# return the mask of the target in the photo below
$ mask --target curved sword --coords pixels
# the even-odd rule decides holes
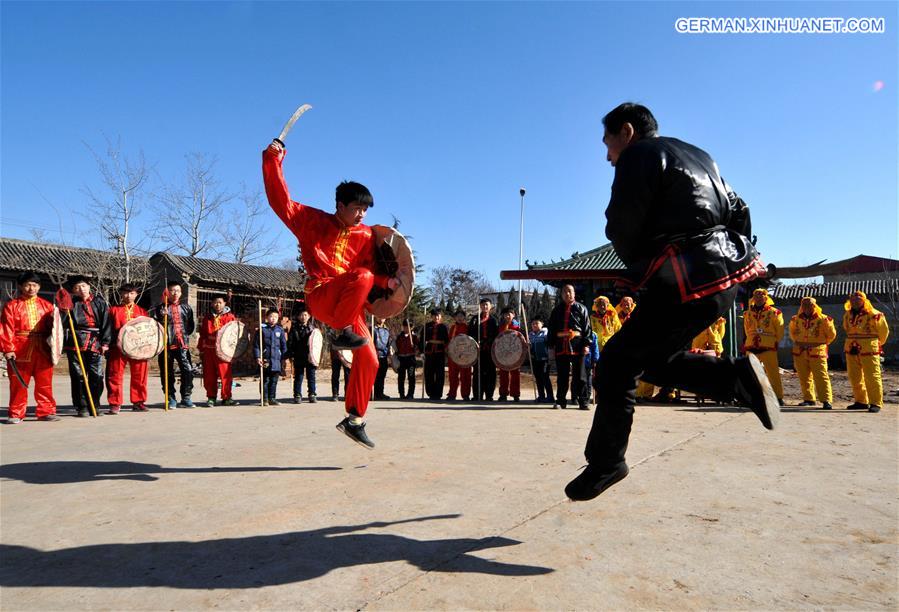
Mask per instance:
[[[295,123],[304,113],[312,108],[312,106],[308,104],[303,104],[297,109],[287,122],[279,135],[276,139],[283,147],[284,145],[284,140]]]

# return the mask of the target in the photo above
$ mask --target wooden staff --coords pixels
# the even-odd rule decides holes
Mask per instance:
[[[260,371],[260,406],[264,406],[264,345],[262,323],[263,325],[262,316],[262,301],[258,299],[258,308],[259,330],[258,335],[259,343],[260,365],[259,363]]]
[[[531,354],[529,336],[529,331],[527,323],[525,308],[522,302],[518,304],[521,311],[522,321],[524,325],[524,335],[528,348],[528,358],[531,374],[534,381],[534,399],[537,400],[537,381],[536,374],[533,368],[533,362]]]
[[[163,292],[164,318],[163,332],[164,348],[164,362],[163,366],[164,382],[164,409],[167,413],[169,410],[169,394],[168,383],[169,379],[168,372],[168,337],[167,333],[168,327],[168,289],[167,285]],[[166,279],[166,286],[167,284],[167,277]]]

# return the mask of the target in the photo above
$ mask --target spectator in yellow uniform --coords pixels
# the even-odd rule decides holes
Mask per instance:
[[[783,316],[780,310],[774,307],[774,302],[765,289],[759,288],[753,292],[749,308],[744,313],[744,327],[746,338],[744,347],[746,351],[754,353],[762,363],[781,406],[783,405],[783,389],[778,363],[777,348],[779,341],[783,338],[784,328]]]
[[[712,350],[719,358],[723,353],[723,341],[726,330],[726,319],[720,316],[719,319],[696,337],[693,341],[691,347],[692,349],[706,351]]]
[[[867,409],[871,412],[879,412],[883,404],[883,386],[881,374],[880,357],[889,333],[886,317],[880,312],[874,309],[864,292],[856,290],[845,304],[845,313],[843,319],[843,328],[846,333],[845,350],[848,376],[852,385],[855,403],[847,409]]]
[[[793,347],[792,351],[794,366],[798,376],[803,396],[800,406],[814,406],[819,398],[823,403],[823,409],[832,409],[833,394],[828,371],[828,345],[837,337],[833,318],[823,314],[813,297],[805,297],[801,300],[799,313],[791,318],[789,325],[789,332]]]
[[[636,304],[632,297],[626,296],[622,297],[615,309],[618,314],[618,318],[622,325],[628,320],[636,307]]]
[[[606,343],[615,333],[621,329],[622,323],[615,308],[612,307],[608,298],[604,296],[599,296],[594,300],[590,319],[592,329],[597,336],[599,350],[601,351]]]

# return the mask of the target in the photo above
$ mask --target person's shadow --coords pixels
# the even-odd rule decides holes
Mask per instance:
[[[191,589],[242,589],[301,582],[322,576],[337,568],[398,561],[405,561],[425,571],[477,573],[505,576],[531,576],[552,573],[553,569],[539,566],[510,564],[483,559],[468,553],[475,551],[515,545],[521,542],[502,537],[420,540],[396,535],[358,532],[403,523],[458,518],[459,514],[421,517],[391,522],[378,522],[349,526],[337,526],[308,531],[194,542],[176,541],[92,545],[49,551],[14,545],[0,545],[0,587],[161,587]]]
[[[165,468],[157,464],[141,463],[126,461],[48,461],[10,464],[0,466],[0,478],[12,479],[32,484],[65,484],[106,480],[156,481],[158,477],[151,474],[184,473],[221,473],[287,471],[329,471],[343,469],[339,467],[225,467]]]

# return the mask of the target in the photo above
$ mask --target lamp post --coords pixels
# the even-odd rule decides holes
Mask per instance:
[[[524,187],[521,187],[519,191],[520,197],[520,238],[519,261],[519,270],[522,270],[523,266],[523,242],[524,220],[524,199],[526,191]],[[518,279],[518,294],[519,306],[523,312],[522,293],[522,280]]]

